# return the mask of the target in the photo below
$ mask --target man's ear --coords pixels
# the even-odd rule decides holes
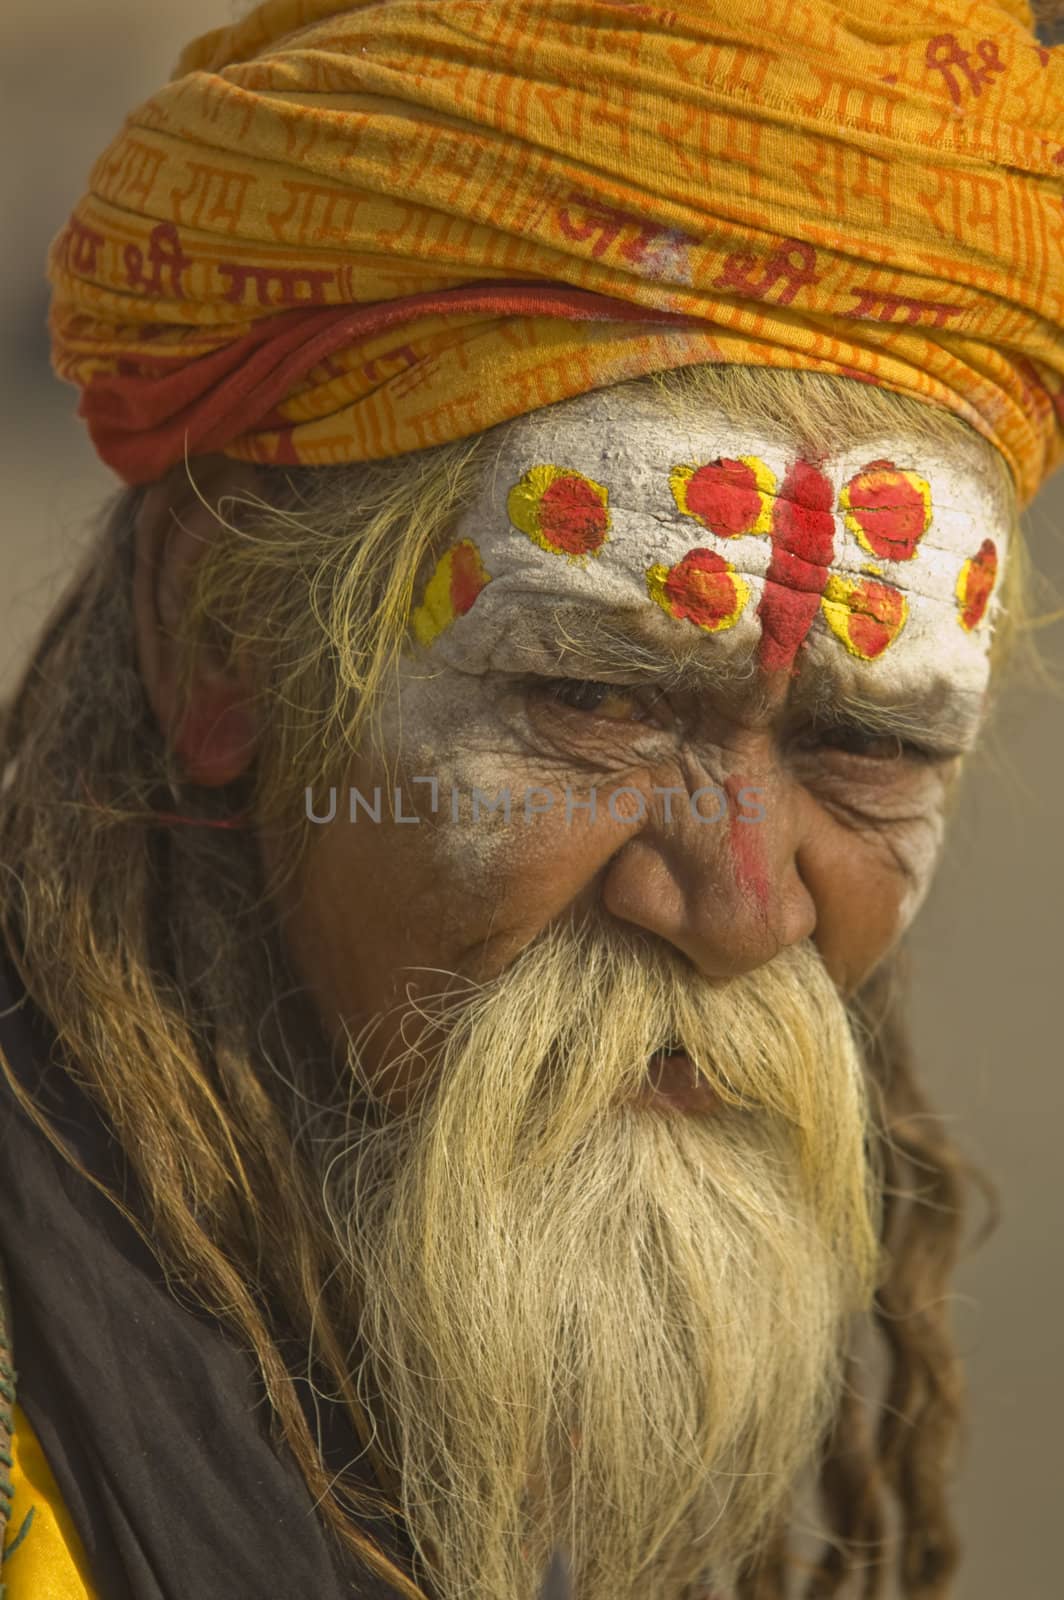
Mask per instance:
[[[256,750],[258,731],[252,709],[251,686],[240,671],[224,670],[216,652],[202,649],[184,706],[177,703],[181,655],[175,636],[196,564],[220,529],[212,510],[221,495],[256,489],[256,469],[220,456],[195,460],[190,469],[205,506],[193,489],[183,467],[147,489],[135,523],[133,603],[138,660],[147,695],[163,733],[172,744],[187,779],[194,784],[212,788],[229,783],[247,771]]]

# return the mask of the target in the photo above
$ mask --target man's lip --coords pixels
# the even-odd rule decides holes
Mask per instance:
[[[644,1087],[635,1095],[633,1105],[655,1108],[667,1107],[688,1113],[717,1111],[721,1108],[719,1098],[707,1082],[699,1076],[689,1056],[683,1050],[656,1054],[649,1060]]]

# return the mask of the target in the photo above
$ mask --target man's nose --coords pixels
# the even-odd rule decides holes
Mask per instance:
[[[777,774],[767,783],[733,776],[697,795],[673,801],[670,819],[661,812],[649,819],[614,857],[603,881],[603,904],[610,913],[670,942],[707,978],[737,977],[772,960],[782,949],[812,936],[816,923],[816,905],[799,872],[798,859],[808,820],[806,795]]]

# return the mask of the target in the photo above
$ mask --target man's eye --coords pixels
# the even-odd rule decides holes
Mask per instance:
[[[546,698],[569,708],[620,722],[643,720],[647,710],[646,691],[592,680],[562,679],[550,679],[538,687]]]
[[[814,729],[808,737],[807,747],[836,750],[846,754],[877,761],[896,761],[906,757],[912,760],[926,759],[928,754],[923,748],[905,740],[896,734],[884,734],[858,725],[841,723]]]

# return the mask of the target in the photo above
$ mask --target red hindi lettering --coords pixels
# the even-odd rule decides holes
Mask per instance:
[[[914,326],[924,322],[936,327],[946,327],[949,317],[958,315],[966,308],[892,293],[884,293],[869,287],[852,286],[846,291],[858,298],[858,304],[844,315],[848,318],[858,320],[874,320],[881,323],[889,323],[902,320],[909,325]]]
[[[127,283],[131,287],[144,289],[153,294],[168,293],[178,299],[184,294],[183,275],[192,264],[191,259],[182,251],[177,227],[171,223],[163,223],[156,226],[149,236],[148,259],[151,269],[150,275],[145,272],[144,254],[138,245],[127,244],[123,253]],[[168,286],[163,280],[168,277]]]
[[[270,212],[266,219],[279,242],[286,242],[290,238],[299,243],[330,241],[343,244],[350,241],[357,210],[362,202],[359,195],[326,186],[285,179],[282,186],[289,192],[290,199],[286,209]]]
[[[955,34],[945,33],[933,37],[926,46],[925,61],[928,67],[941,72],[954,105],[960,105],[964,95],[961,79],[966,83],[968,92],[977,98],[995,74],[1006,71],[1005,63],[1001,60],[997,43],[991,38],[979,39],[976,49],[981,65],[973,65],[972,54],[963,48]]]
[[[232,281],[223,298],[234,304],[245,304],[248,285],[254,284],[257,305],[264,308],[311,304],[322,305],[326,303],[325,287],[335,279],[333,269],[292,269],[223,262],[218,264],[218,270]]]
[[[389,375],[389,371],[381,371],[382,367],[386,366],[393,371],[416,366],[419,358],[411,345],[407,343],[382,352],[362,365],[361,374],[367,383],[377,384]]]
[[[567,203],[556,210],[556,222],[565,236],[576,241],[586,241],[599,234],[590,252],[596,259],[600,258],[621,232],[624,220],[622,213],[602,203],[581,199],[579,195],[571,194],[568,203],[578,203],[586,214],[584,222],[574,220]]]
[[[85,277],[90,277],[96,273],[99,251],[105,241],[104,235],[93,229],[76,217],[72,217],[61,237],[60,246],[61,259],[65,269]]]
[[[171,188],[171,196],[177,221],[184,226],[217,228],[233,235],[240,225],[249,188],[256,181],[252,175],[226,171],[205,163],[189,161],[190,182],[186,189]]]
[[[153,188],[164,159],[164,151],[127,136],[118,143],[115,153],[106,150],[93,168],[90,181],[103,197],[134,210],[144,210],[148,206]]]
[[[554,214],[558,225],[566,237],[581,241],[588,240],[598,233],[591,253],[597,259],[629,229],[634,235],[619,245],[619,253],[625,259],[657,276],[684,260],[684,252],[696,241],[678,230],[660,226],[601,201],[585,199],[572,192]],[[585,211],[584,221],[575,220],[568,205],[576,203]],[[681,269],[680,277],[687,276]]]
[[[775,250],[762,260],[752,253],[734,252],[726,258],[722,272],[714,282],[713,287],[730,291],[748,298],[766,300],[781,283],[782,287],[775,296],[775,303],[789,306],[800,289],[818,282],[819,276],[816,271],[816,253],[812,246],[801,240],[787,239],[781,241]]]

